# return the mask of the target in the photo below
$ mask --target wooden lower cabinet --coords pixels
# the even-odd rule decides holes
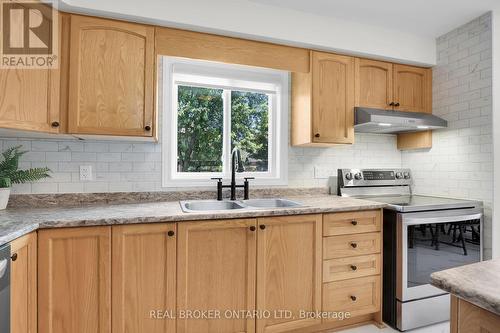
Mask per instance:
[[[255,331],[255,322],[253,318],[238,317],[225,311],[251,311],[255,309],[256,259],[256,243],[257,235],[255,219],[239,219],[233,220],[198,222],[183,222],[178,224],[177,289],[177,333],[184,333],[202,332],[207,333],[251,333]],[[220,319],[215,318],[195,319],[200,313],[194,311],[208,311],[210,310],[220,311]],[[216,316],[216,313],[204,312],[209,316]],[[184,318],[192,314],[193,318]]]
[[[39,333],[110,333],[111,327],[111,226],[99,227],[67,228],[40,230],[38,236],[39,241],[38,298]]]
[[[500,316],[477,306],[464,300],[460,299],[453,295],[451,295],[451,305],[450,328],[450,333],[492,333],[499,332],[500,328]]]
[[[300,317],[300,311],[321,311],[321,249],[322,215],[302,215],[298,216],[274,217],[257,219],[259,224],[257,246],[257,310],[270,312],[270,318],[257,319],[257,333],[283,332],[315,325],[321,323],[321,319]],[[284,316],[280,317],[280,310],[291,311],[292,317]]]
[[[114,226],[112,230],[112,333],[142,332],[146,333],[168,333],[175,332],[175,319],[172,314],[175,310],[176,280],[176,223],[160,224],[146,224]]]
[[[11,259],[12,257],[11,270],[11,333],[37,333],[37,234],[34,232],[17,239],[11,242]]]

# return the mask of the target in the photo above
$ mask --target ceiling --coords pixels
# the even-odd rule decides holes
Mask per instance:
[[[366,24],[389,28],[425,36],[438,37],[491,10],[500,7],[500,0],[422,0],[418,1],[402,0],[282,0],[247,0],[251,2],[275,6],[328,17],[354,21]]]

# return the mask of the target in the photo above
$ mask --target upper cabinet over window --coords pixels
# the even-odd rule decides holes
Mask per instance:
[[[292,80],[292,145],[310,145],[349,144],[354,142],[354,58],[333,54],[311,51],[311,71],[307,73],[293,73]]]
[[[154,27],[95,18],[73,15],[71,19],[69,100],[68,129],[71,134],[90,134],[152,137],[156,131],[154,112],[154,84],[155,80]]]

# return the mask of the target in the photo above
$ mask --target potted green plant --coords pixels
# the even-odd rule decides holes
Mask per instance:
[[[5,209],[8,203],[11,185],[16,184],[36,181],[45,178],[50,177],[49,172],[52,172],[48,167],[40,168],[32,168],[25,170],[19,170],[19,158],[26,153],[26,151],[22,151],[20,146],[15,146],[8,149],[2,153],[3,159],[0,163],[0,209]]]

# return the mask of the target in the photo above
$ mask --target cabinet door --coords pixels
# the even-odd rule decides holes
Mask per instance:
[[[393,65],[391,63],[355,58],[355,102],[356,106],[363,107],[383,109],[387,109],[392,110],[393,96],[393,76],[392,69]]]
[[[257,310],[262,311],[269,311],[271,315],[268,319],[257,319],[257,332],[285,332],[319,324],[321,319],[301,318],[300,311],[321,311],[321,305],[321,215],[303,215],[299,216],[275,217],[258,219],[257,272]],[[280,318],[281,310],[289,310],[294,318],[284,315]]]
[[[109,333],[111,329],[111,318],[110,314],[111,292],[110,276],[111,266],[110,249],[111,243],[110,239],[111,227],[87,227],[83,228],[49,229],[39,231],[39,268],[38,272],[39,328],[39,333]]]
[[[354,58],[350,57],[318,52],[312,52],[312,59],[313,121],[313,141],[320,143],[354,143]]]
[[[60,128],[59,124],[61,121],[59,112],[60,108],[59,99],[60,95],[59,91],[60,83],[60,71],[57,67],[56,69],[0,69],[0,128],[5,128],[21,130],[54,133],[58,133]],[[61,17],[59,29],[61,37],[63,29]]]
[[[112,251],[113,255],[112,270],[112,325],[114,333],[142,332],[155,333],[166,333],[175,332],[175,319],[167,317],[175,311],[176,275],[176,256],[175,223],[168,224],[134,225],[115,226],[112,229]]]
[[[413,112],[423,112],[432,113],[432,70],[430,69],[394,64],[394,100],[396,104],[395,110]]]
[[[71,18],[69,113],[69,132],[80,134],[118,135],[129,136],[152,136],[155,130],[153,121],[154,95],[153,91],[154,81],[154,27],[74,15]]]
[[[453,333],[493,333],[499,331],[500,323],[500,317],[497,315],[461,299],[457,299],[456,296],[452,296],[452,307],[451,320],[452,324],[450,332]],[[453,302],[455,302],[456,306],[453,306]]]
[[[34,232],[11,242],[12,265],[11,266],[11,333],[37,333],[37,234]]]
[[[177,320],[177,333],[201,332],[208,333],[252,333],[255,329],[255,319],[242,316],[246,311],[252,312],[255,308],[256,226],[256,219],[241,219],[241,220],[198,222],[183,222],[178,224],[178,231]],[[182,315],[195,310],[207,311],[211,310],[220,311],[220,319],[215,318],[201,319],[182,319]],[[209,316],[215,317],[216,313],[204,312]]]

